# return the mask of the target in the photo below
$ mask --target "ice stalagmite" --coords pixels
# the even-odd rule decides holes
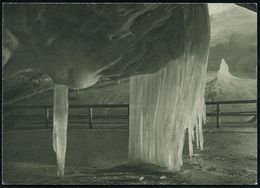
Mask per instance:
[[[53,146],[55,153],[56,151],[57,167],[57,175],[61,177],[64,175],[65,159],[66,150],[67,138],[67,134],[68,114],[68,87],[64,85],[60,85],[56,84],[54,90],[54,108],[53,113],[54,111],[53,118]]]
[[[253,100],[257,98],[257,79],[252,79],[237,77],[233,75],[229,72],[229,67],[227,62],[222,58],[219,70],[216,74],[208,75],[207,77],[207,81],[205,97],[207,101],[218,101],[241,100]],[[247,111],[256,111],[256,104],[229,104],[220,106],[220,112],[224,112]],[[227,117],[221,117],[221,121],[225,122],[229,122],[249,121],[256,119],[254,116],[241,116],[233,118]],[[214,106],[210,106],[207,108],[208,112],[214,112],[217,108]]]
[[[129,158],[133,160],[138,159],[165,167],[172,171],[178,171],[182,165],[182,154],[186,132],[189,139],[189,146],[190,156],[193,156],[193,140],[196,140],[197,147],[203,149],[203,143],[202,124],[205,119],[205,108],[204,93],[205,89],[207,65],[210,30],[208,12],[207,7],[203,5],[189,5],[187,9],[192,12],[192,16],[186,16],[190,19],[185,20],[186,27],[184,32],[186,33],[186,40],[184,53],[176,59],[170,60],[166,66],[156,73],[143,75],[134,76],[130,78],[130,118],[129,149]]]

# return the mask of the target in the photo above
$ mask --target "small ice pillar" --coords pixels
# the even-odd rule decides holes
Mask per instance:
[[[186,29],[187,37],[184,53],[177,58],[169,61],[165,67],[155,74],[150,74],[134,76],[130,78],[130,96],[129,137],[129,158],[132,160],[141,160],[165,167],[172,171],[178,171],[182,165],[182,154],[186,132],[188,132],[189,148],[191,158],[193,154],[193,140],[196,140],[197,147],[203,149],[203,143],[202,124],[205,119],[205,103],[204,98],[206,78],[208,53],[210,31],[207,6],[201,5],[190,5],[192,7],[187,11],[193,11]],[[199,28],[200,33],[194,34]]]
[[[67,135],[68,115],[68,87],[64,85],[55,84],[54,89],[54,95],[53,124],[53,147],[56,154],[57,164],[57,175],[61,178],[64,174],[65,160],[66,151],[67,139]]]

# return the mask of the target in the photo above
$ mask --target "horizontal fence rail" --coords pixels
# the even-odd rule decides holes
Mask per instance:
[[[220,105],[231,104],[248,104],[257,103],[257,100],[235,100],[231,101],[209,101],[204,103],[207,105],[216,105],[216,113],[207,113],[207,116],[216,116],[216,127],[219,128],[220,126],[220,116],[255,116],[256,118],[257,113],[256,111],[252,111],[228,112],[221,112],[220,109]]]
[[[127,104],[90,104],[86,105],[69,105],[69,108],[128,108],[129,105]],[[4,109],[16,108],[23,109],[29,108],[30,109],[35,109],[40,108],[40,109],[44,108],[48,108],[52,109],[53,107],[53,105],[28,105],[24,106],[18,105],[6,105],[8,106],[4,106]]]
[[[92,129],[93,127],[93,121],[91,120],[116,120],[114,119],[121,120],[127,120],[127,127],[129,123],[129,105],[127,104],[89,104],[87,105],[69,105],[69,109],[85,109],[87,113],[74,115],[70,114],[68,116],[68,121],[70,124],[70,120],[87,120],[88,122],[89,128]],[[10,111],[10,116],[6,118],[11,121],[11,127],[14,127],[15,123],[15,120],[23,120],[37,118],[44,118],[45,120],[45,128],[49,128],[49,123],[50,125],[53,121],[53,114],[49,112],[54,109],[52,105],[29,105],[25,106],[13,105],[3,106],[4,111]],[[93,113],[93,109],[107,109],[126,108],[127,110],[127,114],[123,116],[121,115],[112,115],[114,116],[108,115],[94,115]],[[44,110],[44,115],[21,115],[15,114],[15,110],[19,110],[17,109],[27,109],[34,110],[32,109]],[[104,123],[99,123],[102,124],[110,124],[108,123],[102,122]]]
[[[88,113],[84,114],[77,114],[75,115],[69,114],[69,120],[87,120],[90,129],[94,128],[93,127],[93,120],[106,120],[110,119],[111,120],[116,119],[127,120],[127,126],[129,126],[129,104],[89,104],[87,105],[69,105],[69,109],[86,109]],[[12,105],[2,106],[5,112],[9,111],[11,113],[7,119],[9,119],[11,123],[11,127],[14,127],[15,124],[15,120],[25,120],[29,118],[43,118],[45,122],[45,128],[49,128],[49,124],[53,123],[53,115],[49,111],[53,109],[53,105],[30,105],[26,106]],[[256,117],[257,113],[256,111],[225,112],[221,112],[220,105],[227,104],[248,104],[257,103],[257,100],[237,100],[235,101],[214,101],[206,102],[206,105],[216,105],[216,112],[212,113],[213,112],[207,113],[207,116],[216,116],[216,127],[219,128],[220,126],[220,116],[252,116]],[[112,109],[119,108],[127,108],[127,114],[123,116],[121,115],[93,115],[93,109],[101,109],[105,109],[112,108]],[[43,115],[21,115],[15,114],[15,109],[39,109],[43,110]],[[104,124],[110,124],[108,123],[101,123]]]
[[[253,103],[257,103],[257,100],[234,100],[232,101],[209,101],[205,102],[207,106],[208,105],[212,105],[216,104],[214,105],[219,104],[240,104]]]

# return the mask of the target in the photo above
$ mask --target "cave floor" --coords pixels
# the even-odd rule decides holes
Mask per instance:
[[[183,165],[180,172],[171,173],[164,169],[150,164],[146,164],[139,162],[127,162],[128,129],[96,129],[92,130],[82,129],[69,129],[68,134],[68,140],[65,175],[63,179],[56,176],[56,165],[55,157],[52,147],[52,134],[51,130],[36,130],[4,131],[3,136],[3,183],[8,185],[12,184],[24,184],[28,185],[35,184],[97,184],[101,185],[108,184],[147,184],[158,185],[162,184],[195,185],[199,185],[256,184],[257,180],[257,151],[256,142],[257,140],[256,127],[226,127],[222,127],[218,129],[213,127],[204,127],[204,151],[196,150],[192,161],[188,156],[188,146],[184,144]]]

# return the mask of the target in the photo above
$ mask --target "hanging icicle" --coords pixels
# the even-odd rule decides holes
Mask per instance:
[[[57,175],[61,178],[64,174],[65,160],[66,151],[67,139],[67,135],[68,115],[68,87],[64,85],[61,85],[55,84],[54,89],[54,95],[53,124],[53,147],[56,154],[57,164]]]
[[[130,78],[130,112],[129,153],[129,158],[133,160],[138,159],[165,167],[172,171],[178,171],[182,165],[182,154],[184,143],[186,130],[188,130],[189,146],[190,155],[192,158],[193,152],[193,141],[195,137],[197,146],[203,150],[203,143],[202,124],[205,119],[205,105],[204,96],[206,77],[208,53],[210,30],[208,12],[206,5],[186,5],[190,8],[187,12],[191,11],[192,17],[188,15],[187,27],[185,29],[187,40],[185,46],[184,54],[176,59],[170,61],[165,67],[155,74],[150,74],[134,76]]]

